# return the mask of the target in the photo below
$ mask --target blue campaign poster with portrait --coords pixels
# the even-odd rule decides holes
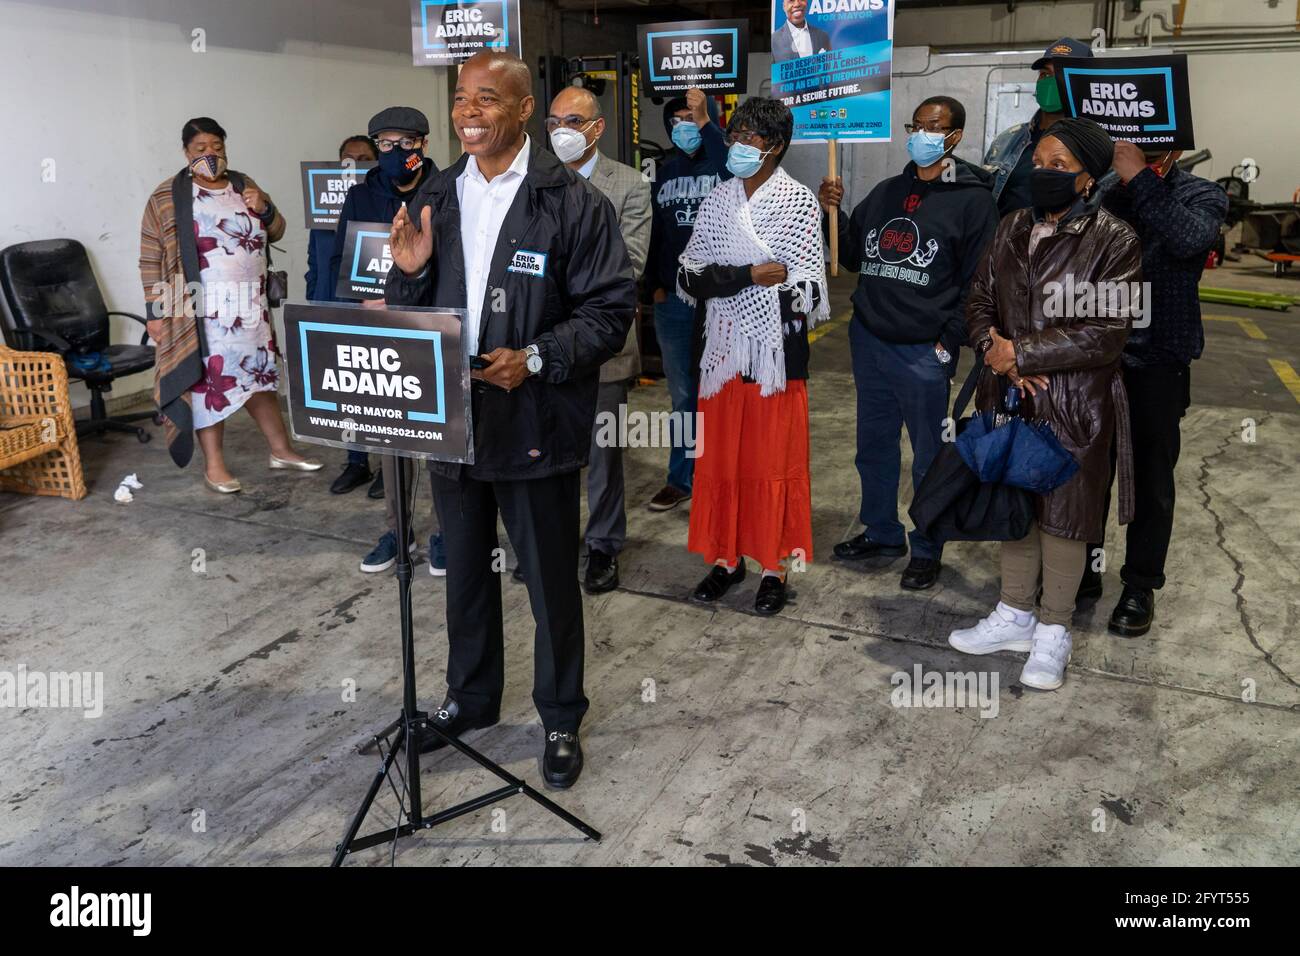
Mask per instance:
[[[794,122],[793,142],[856,141],[887,141],[891,140],[890,114],[894,0],[772,0],[772,50],[771,95],[780,98],[792,111]]]

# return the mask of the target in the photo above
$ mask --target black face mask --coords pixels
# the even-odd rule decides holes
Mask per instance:
[[[421,169],[423,161],[423,153],[419,150],[404,150],[396,146],[388,153],[380,152],[378,161],[382,172],[390,179],[400,185],[405,185],[411,182]]]
[[[1068,208],[1078,196],[1075,185],[1078,174],[1069,172],[1044,168],[1034,168],[1031,173],[1029,181],[1032,206],[1051,212],[1055,212]]]

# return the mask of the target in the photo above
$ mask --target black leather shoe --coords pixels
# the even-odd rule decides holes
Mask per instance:
[[[1120,598],[1109,620],[1108,628],[1111,633],[1126,637],[1136,637],[1144,635],[1149,631],[1154,615],[1154,594],[1152,590],[1125,585]]]
[[[740,560],[735,571],[729,573],[723,566],[715,565],[708,574],[697,586],[690,596],[693,601],[704,603],[713,603],[723,596],[731,587],[743,581],[746,571],[744,562]]]
[[[343,494],[351,491],[371,480],[372,474],[368,467],[359,463],[349,462],[338,477],[334,480],[330,487],[330,493],[335,494]]]
[[[618,587],[619,577],[617,557],[593,549],[588,552],[587,568],[584,576],[583,587],[588,594],[597,594],[610,591]]]
[[[1085,601],[1099,599],[1103,592],[1103,579],[1101,573],[1090,570],[1084,570],[1076,596],[1076,605]]]
[[[583,768],[583,754],[577,733],[552,731],[547,733],[542,763],[543,778],[547,786],[556,789],[567,789],[576,782]]]
[[[457,702],[448,697],[437,711],[429,715],[429,721],[445,734],[456,738],[471,730],[491,727],[499,722],[499,713],[483,717],[475,717],[462,712]],[[429,753],[448,746],[443,740],[428,730],[423,730],[416,733],[420,753]]]
[[[902,588],[910,590],[923,590],[932,587],[937,580],[941,569],[941,564],[940,560],[913,557],[903,573],[900,583]]]
[[[382,471],[376,473],[374,479],[367,492],[368,499],[384,499],[384,484]]]
[[[861,560],[886,557],[891,559],[907,555],[907,549],[906,545],[891,546],[872,541],[863,532],[851,538],[835,545],[833,549],[834,556],[842,560]]]
[[[758,587],[755,600],[755,610],[759,615],[770,616],[778,613],[785,607],[787,596],[786,583],[777,577],[763,574]]]

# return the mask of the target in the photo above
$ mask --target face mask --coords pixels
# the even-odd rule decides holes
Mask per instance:
[[[760,168],[764,159],[773,150],[761,151],[750,145],[739,143],[734,143],[729,148],[726,166],[729,171],[738,178],[747,179],[753,176]]]
[[[1065,171],[1042,168],[1034,168],[1030,175],[1030,185],[1031,201],[1033,206],[1050,212],[1054,212],[1070,207],[1078,196],[1075,183],[1078,174]]]
[[[671,136],[673,143],[680,149],[689,154],[693,154],[700,146],[702,138],[699,128],[693,121],[687,120],[673,126]]]
[[[1035,89],[1035,98],[1044,112],[1053,113],[1059,113],[1063,111],[1063,107],[1056,81],[1055,76],[1047,76],[1038,78]]]
[[[384,175],[399,185],[405,185],[411,182],[422,168],[423,160],[423,152],[417,149],[404,150],[395,145],[390,152],[380,152],[378,160],[379,166]]]
[[[593,124],[589,124],[582,131],[571,129],[567,127],[558,127],[550,133],[550,141],[557,157],[561,162],[568,163],[573,162],[580,158],[586,150],[588,146],[584,133]]]
[[[224,157],[211,154],[206,154],[193,159],[189,165],[192,175],[209,180],[217,180],[224,174],[227,168],[227,162]]]
[[[908,154],[918,167],[928,167],[938,161],[945,153],[946,134],[919,130],[910,135],[907,144]]]

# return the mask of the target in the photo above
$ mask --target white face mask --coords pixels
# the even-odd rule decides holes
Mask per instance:
[[[594,125],[594,121],[582,130],[575,130],[562,126],[558,127],[550,133],[550,140],[557,158],[562,162],[567,163],[573,162],[580,158],[588,147],[584,131]]]

